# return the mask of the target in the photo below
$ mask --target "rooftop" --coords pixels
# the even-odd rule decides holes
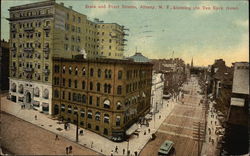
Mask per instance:
[[[136,52],[133,56],[129,57],[131,59],[135,62],[150,62],[150,60],[146,57],[141,54],[142,53]]]

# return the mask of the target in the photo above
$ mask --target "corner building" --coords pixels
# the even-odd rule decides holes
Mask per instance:
[[[101,59],[77,59],[55,58],[53,60],[53,86],[52,113],[59,118],[73,123],[77,123],[77,115],[78,117],[78,124],[82,127],[90,130],[116,141],[124,140],[126,136],[126,130],[137,121],[141,117],[145,116],[150,110],[151,85],[152,79],[152,63],[140,63],[129,60]]]
[[[117,24],[112,24],[101,22],[96,22],[88,20],[86,15],[81,14],[73,10],[72,7],[65,7],[63,3],[58,4],[53,0],[34,3],[12,7],[9,10],[10,16],[9,20],[10,28],[10,86],[9,92],[11,100],[25,106],[25,108],[33,108],[46,113],[51,114],[52,86],[52,56],[69,58],[82,52],[86,54],[88,58],[102,57],[120,59],[118,58],[123,58],[123,51],[124,42],[123,37],[125,36],[124,27]],[[118,30],[120,33],[120,37],[113,39],[111,37],[112,32],[116,33]],[[108,50],[104,48],[108,46]]]

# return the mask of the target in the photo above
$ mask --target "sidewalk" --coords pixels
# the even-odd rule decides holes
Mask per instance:
[[[57,124],[58,120],[51,119],[49,115],[43,114],[37,111],[33,110],[21,109],[21,106],[6,99],[6,97],[1,97],[1,110],[6,112],[15,116],[31,123],[37,125],[54,133],[64,137],[74,142],[75,138],[76,126],[72,124],[70,126],[70,130],[64,131],[64,124]],[[129,149],[132,156],[136,150],[138,154],[149,140],[151,138],[151,134],[156,132],[159,127],[175,106],[175,101],[174,103],[171,98],[170,100],[164,102],[163,107],[160,112],[156,114],[155,119],[155,124],[153,118],[149,123],[149,127],[143,126],[139,129],[140,133],[139,132],[139,137],[133,135],[129,141]],[[79,128],[84,131],[84,136],[79,135],[79,141],[78,143],[97,152],[102,153],[106,155],[110,155],[112,150],[113,150],[114,155],[123,155],[123,149],[125,149],[127,153],[127,148],[128,142],[123,142],[119,143],[113,142],[108,139],[88,130]],[[115,153],[115,149],[116,145],[118,148],[118,153]],[[150,134],[148,133],[148,129],[151,129]],[[35,115],[37,116],[37,120],[35,120]],[[144,135],[144,131],[146,131],[146,135]],[[159,115],[161,117],[159,120]],[[56,130],[59,128],[61,130]],[[168,108],[167,106],[168,103]],[[92,148],[91,146],[92,143]]]
[[[218,115],[216,113],[215,109],[213,107],[213,103],[211,102],[209,102],[209,107],[207,119],[207,133],[205,138],[205,142],[204,142],[201,154],[203,156],[213,156],[218,155],[217,150],[218,150],[217,147],[219,139],[219,137],[216,133],[216,127],[221,127],[220,123],[218,119]]]

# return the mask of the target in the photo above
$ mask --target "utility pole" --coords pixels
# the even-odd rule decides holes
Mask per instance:
[[[78,131],[79,127],[78,129],[78,121],[79,123],[78,118],[79,116],[77,112],[76,114],[76,118],[77,116],[76,123],[76,142],[78,142],[78,133],[79,135]]]

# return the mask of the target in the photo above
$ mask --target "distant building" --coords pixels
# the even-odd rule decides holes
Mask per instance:
[[[3,40],[1,41],[0,54],[0,92],[3,91],[9,90],[9,42],[7,42]]]
[[[149,110],[153,113],[155,113],[159,112],[159,111],[163,106],[163,99],[164,83],[165,79],[164,78],[164,74],[160,73],[157,73],[153,72],[152,84],[151,95],[151,110]]]
[[[132,56],[128,58],[131,59],[135,62],[150,62],[150,60],[146,57],[142,55],[142,53],[137,52]]]
[[[150,106],[152,75],[152,64],[148,62],[135,62],[131,60],[101,59],[77,59],[55,58],[53,60],[53,89],[52,114],[72,123],[76,123],[76,114],[79,114],[79,125],[84,128],[88,129],[115,141],[120,141],[125,139],[127,135],[131,135],[134,129],[131,130],[130,126],[146,115],[150,110]]]

